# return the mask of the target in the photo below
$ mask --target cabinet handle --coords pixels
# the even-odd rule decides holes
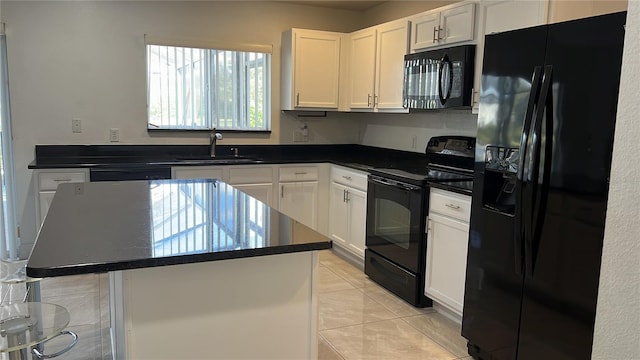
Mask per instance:
[[[296,172],[293,174],[298,175],[305,175],[308,173],[306,172]]]
[[[67,178],[65,179],[55,179],[52,181],[57,182],[69,182],[73,180],[71,178]]]
[[[350,200],[350,192],[348,190],[344,190],[346,191],[346,202],[347,204]]]
[[[347,190],[343,189],[343,202],[346,202],[346,191]]]
[[[284,185],[281,185],[281,198],[284,198]]]
[[[378,95],[374,95],[374,106],[377,106],[378,105],[378,101],[379,97]]]
[[[445,204],[446,207],[456,210],[460,209],[460,206],[452,204]]]
[[[438,43],[441,39],[442,41],[441,33],[443,29],[439,26],[438,29],[437,33],[438,35],[437,37]]]
[[[298,100],[300,100],[300,96],[299,91],[296,96],[296,106],[299,106],[300,101]]]
[[[371,94],[368,94],[367,107],[370,107],[371,105]]]
[[[433,38],[433,43],[436,43],[439,39],[439,35],[437,39],[436,37],[436,32],[437,34],[439,30],[434,25],[433,31],[433,35],[432,40]]]
[[[342,177],[347,180],[350,181],[352,180],[352,177],[350,176],[345,176],[343,175]]]

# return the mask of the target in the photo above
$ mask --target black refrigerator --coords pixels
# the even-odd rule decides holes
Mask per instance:
[[[462,327],[462,334],[468,341],[469,354],[478,359],[589,359],[591,355],[616,113],[621,69],[626,12],[494,34],[486,36],[478,124],[474,182]]]

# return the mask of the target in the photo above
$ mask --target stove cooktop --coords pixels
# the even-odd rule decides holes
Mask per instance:
[[[435,168],[417,169],[406,169],[384,168],[375,168],[370,170],[371,174],[393,179],[393,180],[406,182],[414,185],[425,186],[427,182],[437,182],[448,181],[452,182],[465,181],[472,181],[473,177],[472,173],[466,173],[450,171]]]

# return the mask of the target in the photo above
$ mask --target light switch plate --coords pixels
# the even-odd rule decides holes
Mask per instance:
[[[117,128],[111,128],[109,134],[109,140],[112,142],[119,142],[119,129]]]

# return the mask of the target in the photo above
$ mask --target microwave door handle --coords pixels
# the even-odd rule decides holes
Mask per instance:
[[[442,105],[445,105],[446,101],[450,98],[452,85],[453,85],[453,68],[452,63],[446,53],[440,61],[440,67],[438,77],[438,94]],[[443,96],[443,91],[442,87],[443,83],[443,75],[444,67],[445,63],[448,64],[449,71],[449,84],[446,95]]]

